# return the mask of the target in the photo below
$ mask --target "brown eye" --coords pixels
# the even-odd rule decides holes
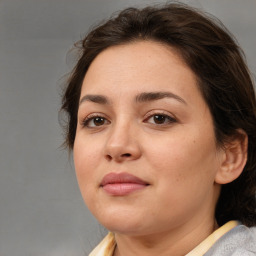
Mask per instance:
[[[146,121],[146,122],[157,125],[165,125],[170,124],[176,122],[176,120],[172,117],[168,115],[162,114],[153,114],[155,115],[151,115]]]
[[[95,117],[94,119],[93,117],[93,122],[95,126],[99,126],[104,124],[105,123],[105,119],[102,117]]]
[[[161,124],[165,123],[165,122],[167,118],[166,116],[162,115],[154,115],[154,117],[153,118],[155,123],[157,124]]]
[[[99,127],[104,125],[109,124],[109,122],[106,118],[99,116],[95,116],[93,117],[94,116],[86,118],[83,122],[83,126],[88,128],[92,128]]]

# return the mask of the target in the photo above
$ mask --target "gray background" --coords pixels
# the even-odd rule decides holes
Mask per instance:
[[[0,0],[0,256],[47,255],[53,256],[78,255],[87,255],[90,250],[102,237],[105,231],[97,223],[95,219],[91,216],[83,202],[77,185],[71,157],[70,161],[67,153],[59,148],[62,142],[62,132],[58,123],[58,110],[60,106],[60,89],[65,79],[65,74],[71,70],[74,57],[72,53],[67,55],[74,42],[80,39],[88,30],[91,25],[95,25],[103,18],[107,18],[113,12],[132,5],[144,5],[156,1],[130,0],[25,0]],[[234,34],[245,51],[250,68],[255,75],[256,68],[256,0],[202,0],[200,1],[187,1],[194,6],[199,7],[217,16]]]

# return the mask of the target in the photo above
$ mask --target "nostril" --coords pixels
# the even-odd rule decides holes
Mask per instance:
[[[109,161],[113,158],[109,155],[106,155],[106,159]]]
[[[130,153],[126,153],[121,155],[123,157],[131,157],[131,154]]]

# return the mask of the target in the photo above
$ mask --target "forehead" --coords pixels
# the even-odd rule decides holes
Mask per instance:
[[[109,94],[113,92],[118,92],[128,94],[136,94],[143,91],[153,91],[170,90],[177,95],[178,93],[187,94],[187,98],[194,89],[198,92],[196,76],[183,60],[175,49],[157,42],[147,41],[140,41],[128,44],[110,47],[105,50],[98,55],[91,64],[85,76],[82,87],[81,96],[85,94]]]

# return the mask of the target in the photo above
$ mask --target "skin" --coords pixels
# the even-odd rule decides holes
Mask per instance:
[[[74,160],[78,183],[85,202],[90,210],[103,226],[115,233],[117,244],[115,255],[185,255],[215,230],[214,210],[220,191],[220,184],[216,183],[216,178],[222,169],[223,160],[226,156],[224,150],[218,147],[215,140],[213,122],[209,109],[198,88],[195,75],[180,57],[174,49],[155,42],[146,41],[111,47],[99,54],[89,67],[84,79],[81,92],[81,100],[78,112],[78,122],[74,147]],[[147,182],[148,186],[123,196],[114,196],[107,193],[100,185],[104,176],[111,172],[118,173],[125,172],[132,174]],[[159,99],[136,101],[136,97],[142,93],[150,92],[167,92],[173,95]],[[102,95],[105,100],[97,100],[87,95]],[[163,116],[160,123],[155,123],[157,114]],[[100,122],[95,116],[101,117]]]

